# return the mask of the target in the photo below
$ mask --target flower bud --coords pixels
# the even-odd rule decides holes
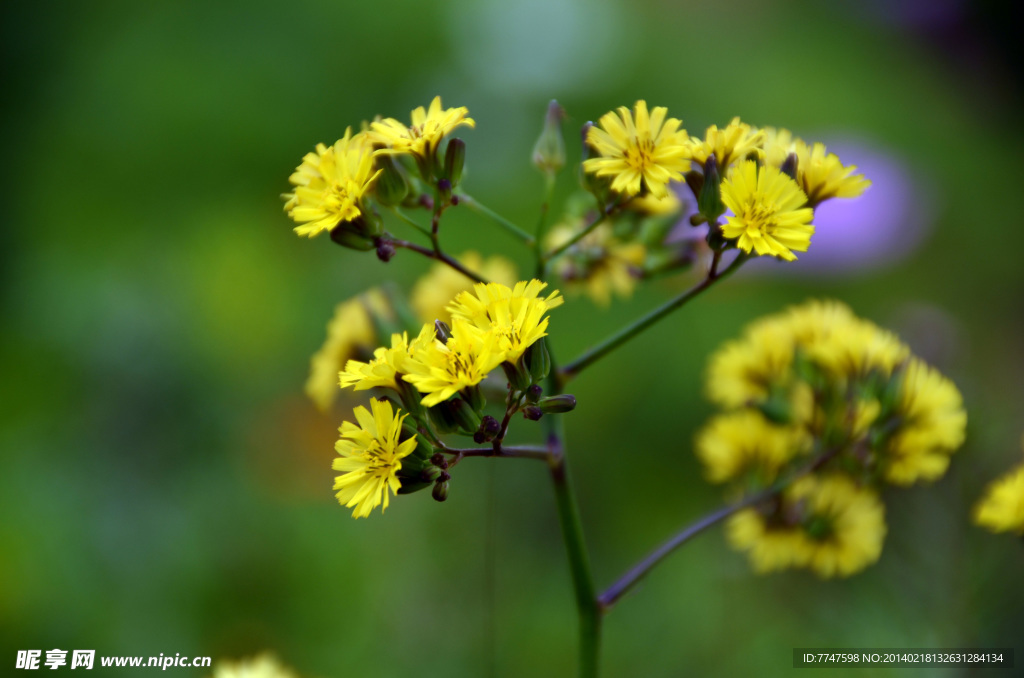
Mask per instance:
[[[530,374],[532,382],[536,384],[544,380],[547,376],[550,370],[551,365],[550,356],[546,346],[545,338],[542,337],[528,347],[523,356],[523,361]]]
[[[442,471],[435,466],[425,465],[410,456],[403,459],[401,468],[396,474],[401,485],[396,494],[410,494],[425,489],[434,483]]]
[[[562,168],[566,161],[566,149],[561,127],[561,123],[566,114],[564,110],[555,99],[549,103],[545,117],[543,129],[534,146],[532,154],[532,160],[535,166],[544,173],[553,174]]]
[[[527,390],[526,395],[528,402],[529,402],[535,405],[540,398],[543,392],[543,388],[538,384],[534,384]]]
[[[367,251],[375,249],[376,245],[374,239],[361,235],[351,228],[348,222],[343,222],[330,231],[330,237],[333,242],[346,248],[361,251]]]
[[[524,418],[533,421],[540,420],[544,413],[538,406],[529,405],[523,408],[522,411]]]
[[[458,138],[452,138],[448,143],[445,155],[442,173],[442,180],[447,180],[449,182],[449,191],[459,184],[463,170],[465,159],[466,149],[466,145],[464,141]]]
[[[513,364],[506,361],[500,364],[508,380],[510,387],[514,390],[522,392],[529,388],[531,384],[531,376],[520,363]]]
[[[461,398],[449,401],[447,404],[451,409],[452,414],[460,430],[466,434],[471,435],[478,430],[481,422],[479,415],[473,409],[465,400]]]
[[[450,483],[446,480],[444,481],[435,483],[432,492],[432,497],[435,501],[442,502],[446,501],[448,497]]]
[[[543,413],[564,413],[572,411],[576,406],[577,402],[575,396],[568,394],[561,394],[540,399],[536,405]]]
[[[395,255],[396,250],[393,244],[386,240],[381,240],[377,246],[376,253],[379,260],[386,263]]]
[[[714,222],[725,210],[721,197],[720,187],[721,179],[714,154],[710,154],[707,159],[704,166],[704,179],[698,199],[698,206],[700,213],[706,217],[709,222]]]
[[[399,205],[404,201],[410,190],[410,185],[404,171],[391,155],[376,155],[376,163],[381,172],[374,185],[374,193],[381,204],[387,206]]]
[[[447,343],[452,337],[452,333],[450,327],[444,322],[436,319],[434,325],[436,338],[442,343],[447,345]]]
[[[798,164],[798,156],[794,153],[789,153],[787,156],[780,169],[782,173],[787,175],[792,179],[796,180]]]
[[[684,176],[685,181],[696,199],[700,196],[704,181],[704,177],[703,174],[695,170],[689,170]]]
[[[490,415],[486,415],[481,419],[481,423],[479,428],[473,437],[474,441],[478,444],[482,444],[493,440],[500,430],[500,424],[497,419]]]

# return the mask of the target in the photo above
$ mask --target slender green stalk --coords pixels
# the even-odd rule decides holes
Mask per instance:
[[[390,210],[393,214],[403,221],[410,225],[420,232],[428,237],[432,237],[430,231],[418,223],[396,207],[391,207]]]
[[[508,232],[524,242],[526,244],[531,247],[535,246],[535,241],[534,237],[527,233],[511,221],[493,211],[470,196],[465,194],[458,195],[459,204],[465,205],[474,211],[479,213],[489,218]]]
[[[549,437],[549,467],[554,489],[560,524],[567,552],[574,589],[579,619],[579,678],[597,678],[601,635],[601,616],[589,562],[589,558],[583,535],[577,503],[569,477],[565,455],[558,437],[553,435]]]
[[[409,249],[429,258],[442,262],[475,282],[489,282],[477,274],[464,267],[460,262],[441,251],[439,247],[435,249],[427,248],[412,242],[400,239],[389,238],[388,242],[397,248]]]
[[[752,494],[733,504],[722,507],[704,516],[686,527],[667,540],[622,576],[597,598],[599,609],[602,614],[608,612],[614,604],[675,550],[702,532],[741,510],[766,500],[780,493],[796,480],[816,470],[842,451],[843,447],[836,447],[822,453],[803,466],[766,489]]]
[[[538,279],[543,279],[545,272],[545,260],[542,249],[548,220],[548,216],[556,182],[557,174],[553,171],[549,171],[545,173],[545,188],[544,197],[537,225],[534,246],[536,265],[535,277]]]
[[[613,204],[604,209],[601,213],[589,222],[586,226],[567,241],[546,254],[542,258],[545,263],[558,256],[585,237],[595,229],[617,208],[618,204]]]
[[[565,381],[570,379],[588,366],[636,336],[694,298],[717,282],[729,276],[747,260],[748,255],[742,253],[722,272],[717,272],[718,257],[716,256],[711,269],[705,279],[687,291],[674,298],[622,329],[562,368],[561,375]]]

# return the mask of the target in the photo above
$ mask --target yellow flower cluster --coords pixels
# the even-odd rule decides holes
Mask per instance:
[[[380,290],[373,289],[355,298],[343,302],[336,307],[334,314],[327,327],[327,337],[322,347],[312,356],[310,373],[305,385],[305,392],[321,411],[327,411],[338,394],[337,384],[338,374],[348,360],[364,352],[368,353],[376,343],[377,337],[372,314],[388,315],[387,300]]]
[[[568,292],[575,294],[583,291],[601,307],[609,306],[613,293],[625,299],[631,296],[638,282],[637,273],[644,263],[648,251],[643,243],[621,239],[615,236],[610,224],[602,224],[570,247],[566,255],[556,262],[555,271],[567,284]],[[552,229],[547,238],[547,247],[554,249],[570,241],[581,226],[578,220],[571,220]],[[649,197],[637,200],[651,200]]]
[[[755,570],[761,573],[792,568],[807,568],[824,578],[851,575],[878,561],[887,529],[884,519],[884,506],[874,490],[857,484],[844,475],[824,475],[801,478],[784,491],[775,504],[767,509],[748,508],[731,517],[727,525],[727,537],[731,545],[738,550],[747,552]]]
[[[1003,476],[992,482],[974,509],[974,520],[976,524],[994,532],[1007,532],[1024,536],[1024,463],[1021,463]]]
[[[272,655],[266,654],[249,659],[240,660],[236,662],[228,661],[218,662],[214,669],[213,678],[297,678],[297,674],[290,669],[284,666]]]
[[[667,117],[667,110],[659,106],[649,113],[645,101],[638,101],[632,112],[624,106],[605,115],[587,131],[586,142],[599,155],[583,160],[583,171],[610,182],[609,187],[625,203],[650,196],[662,198],[669,194],[669,182],[679,181],[692,166],[699,175],[693,182],[688,174],[687,181],[698,195],[703,220],[719,225],[718,220],[728,208],[729,212],[720,232],[729,243],[749,254],[774,256],[787,261],[796,260],[795,252],[807,251],[813,231],[813,208],[826,199],[857,197],[871,184],[851,166],[845,166],[820,143],[810,145],[783,129],[768,128],[758,129],[736,118],[723,128],[712,124],[702,137],[689,137],[678,119]]]
[[[379,388],[394,390],[409,411],[420,417],[423,408],[433,408],[459,394],[476,411],[483,405],[469,392],[504,362],[513,370],[520,369],[525,351],[546,335],[549,319],[547,313],[564,302],[558,291],[543,296],[546,283],[533,280],[519,282],[511,287],[498,283],[479,283],[471,289],[458,292],[447,308],[453,323],[441,333],[433,323],[424,324],[418,335],[410,340],[407,333],[392,334],[390,347],[378,347],[368,362],[350,359],[337,377],[341,387],[358,391]],[[373,416],[361,407],[355,411],[358,426],[345,422],[337,449],[342,458],[334,460],[334,468],[344,473],[336,479],[339,502],[355,508],[354,517],[365,517],[378,505],[388,506],[388,489],[395,493],[403,486],[399,476],[403,459],[418,447],[415,438],[401,439],[402,422],[407,415],[393,410],[389,401],[372,401]]]
[[[465,107],[444,109],[439,96],[433,99],[428,110],[419,107],[412,111],[411,124],[407,126],[392,118],[374,121],[356,135],[348,127],[343,137],[331,146],[317,144],[314,152],[308,153],[289,179],[294,189],[282,195],[287,215],[299,225],[294,230],[298,235],[312,237],[326,231],[332,231],[341,224],[351,224],[368,214],[376,183],[383,170],[378,155],[411,156],[428,171],[433,171],[440,142],[457,127],[475,125]],[[368,235],[364,229],[354,228],[361,235]]]
[[[696,452],[712,482],[728,482],[741,492],[757,491],[814,467],[816,475],[794,484],[774,501],[761,504],[736,516],[730,532],[732,544],[749,554],[758,571],[807,566],[823,576],[848,575],[877,560],[884,528],[880,503],[871,488],[883,481],[900,485],[937,479],[946,471],[951,456],[963,442],[966,418],[959,392],[950,381],[917,358],[894,335],[854,315],[846,305],[832,301],[812,301],[751,323],[740,339],[726,343],[711,359],[707,377],[708,397],[727,411],[717,416],[697,435]],[[827,521],[827,539],[815,536]],[[824,523],[819,513],[831,515]]]

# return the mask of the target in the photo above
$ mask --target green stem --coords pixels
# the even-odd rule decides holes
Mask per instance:
[[[534,246],[536,265],[535,278],[539,279],[543,279],[545,272],[545,260],[542,249],[548,220],[548,216],[556,182],[557,174],[553,171],[545,172],[545,188],[544,199],[541,209],[536,231]]]
[[[723,272],[717,272],[718,255],[714,258],[713,267],[702,281],[689,290],[670,300],[608,338],[561,369],[561,374],[564,380],[570,379],[587,367],[685,304],[716,283],[732,274],[748,259],[749,255],[741,252]]]
[[[573,584],[579,622],[579,677],[584,678],[596,678],[598,674],[601,636],[601,615],[589,562],[589,557],[584,538],[578,506],[567,467],[565,450],[562,442],[564,438],[563,421],[561,415],[547,415],[542,420],[547,431],[547,444],[549,468],[555,494],[560,525],[567,553]],[[562,385],[554,355],[551,353],[551,368],[547,380],[548,395],[560,394]]]
[[[530,235],[513,223],[485,206],[470,196],[465,194],[458,195],[459,200],[459,204],[464,204],[474,211],[489,218],[508,232],[524,242],[529,246],[533,247],[535,243],[534,237]]]
[[[606,208],[580,231],[567,241],[552,250],[542,257],[542,261],[545,263],[558,256],[585,237],[596,228],[619,206],[616,202]]]
[[[598,674],[601,626],[601,616],[589,562],[589,557],[584,540],[579,512],[569,476],[564,451],[557,435],[550,435],[549,440],[549,468],[553,484],[561,529],[567,552],[573,583],[579,619],[579,678],[596,678]]]
[[[409,249],[429,258],[442,262],[475,282],[481,282],[486,283],[488,281],[477,274],[464,267],[460,262],[440,250],[439,246],[434,249],[427,248],[412,242],[400,239],[396,239],[388,236],[388,240],[394,247],[399,248]]]
[[[417,230],[428,237],[432,237],[430,231],[405,214],[396,207],[390,207],[390,211],[403,221],[412,226]]]
[[[598,606],[601,614],[607,613],[618,600],[638,583],[656,566],[682,545],[702,532],[743,509],[760,503],[777,495],[799,478],[816,470],[840,452],[842,448],[834,448],[821,454],[810,462],[768,488],[750,495],[735,503],[718,509],[702,517],[668,539],[622,576],[598,597]]]

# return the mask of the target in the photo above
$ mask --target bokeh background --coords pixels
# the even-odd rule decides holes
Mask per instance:
[[[436,94],[472,112],[466,190],[519,223],[534,223],[543,183],[528,159],[548,99],[558,98],[569,112],[568,130],[639,97],[669,108],[695,134],[734,115],[827,142],[876,181],[865,197],[821,214],[818,245],[795,265],[757,267],[741,274],[583,375],[572,385],[581,406],[566,419],[570,455],[597,581],[604,585],[671,531],[720,503],[691,454],[691,436],[711,410],[700,393],[708,353],[754,318],[813,296],[832,296],[898,333],[961,386],[969,411],[969,439],[940,483],[887,493],[890,534],[880,563],[850,580],[823,582],[803,572],[758,578],[715,530],[678,553],[606,619],[605,675],[788,675],[794,646],[1015,647],[1022,652],[1024,545],[971,527],[968,510],[986,483],[1019,459],[1024,417],[1024,218],[1021,211],[1020,44],[1008,2],[867,2],[602,0],[302,2],[96,2],[4,4],[2,28],[5,71],[0,316],[0,646],[9,671],[17,649],[96,649],[99,655],[185,654],[236,657],[271,649],[305,676],[569,676],[574,670],[577,621],[545,469],[530,462],[471,460],[460,467],[446,505],[424,493],[402,498],[382,517],[355,522],[331,494],[333,441],[346,404],[324,417],[301,394],[309,363],[335,303],[383,280],[409,285],[429,263],[406,252],[390,262],[293,236],[278,196],[304,152],[378,113],[402,118]],[[604,311],[581,298],[552,317],[552,345],[566,358],[691,282],[684,276],[655,284]],[[451,250],[501,251],[526,262],[515,241],[487,223],[455,209],[444,229]],[[567,195],[575,181],[565,174],[558,194]]]

